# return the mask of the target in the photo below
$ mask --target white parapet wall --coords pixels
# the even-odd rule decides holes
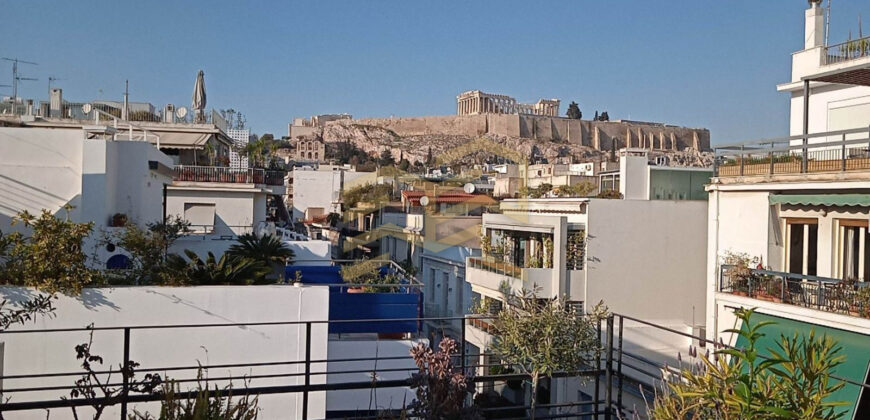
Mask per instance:
[[[323,286],[265,286],[134,287],[86,288],[79,298],[60,296],[55,303],[56,310],[52,316],[39,318],[33,323],[12,327],[12,331],[86,327],[161,326],[188,324],[221,324],[287,321],[328,320],[328,289]],[[282,325],[187,328],[133,329],[130,334],[130,359],[140,363],[142,369],[184,366],[296,361],[305,359],[305,324],[297,325]],[[0,372],[3,376],[82,371],[74,347],[90,340],[88,331],[46,333],[0,334]],[[10,394],[9,389],[42,386],[73,385],[77,376],[32,379],[5,379],[2,383],[4,401],[15,402],[54,399],[69,395],[69,390],[59,390]],[[259,396],[260,419],[301,418],[302,394],[275,394]],[[118,369],[123,357],[123,330],[93,331],[93,352],[104,357],[104,364],[96,366],[96,370]],[[213,368],[206,373],[210,378],[304,372],[302,363],[244,368]],[[326,323],[312,325],[311,358],[317,360],[327,359],[328,354]],[[278,378],[250,379],[248,387],[304,384],[304,377],[299,375]],[[325,417],[326,397],[324,392],[311,392],[309,396],[309,418]],[[36,294],[31,288],[1,287],[0,298],[15,302]],[[8,419],[46,419],[47,413],[42,410],[4,414]],[[197,369],[187,370],[157,371],[166,377],[181,379],[196,378]],[[73,418],[71,409],[51,409],[50,419]],[[159,403],[131,405],[135,409],[159,413]],[[102,418],[119,418],[119,407],[110,407]],[[326,372],[325,363],[313,363],[311,372]],[[233,382],[237,395],[245,386],[244,381],[238,380]],[[79,418],[91,418],[90,409],[79,409]],[[312,376],[311,383],[325,383],[325,375]],[[211,385],[224,386],[226,381],[216,380]],[[120,382],[120,375],[113,375],[111,382]]]

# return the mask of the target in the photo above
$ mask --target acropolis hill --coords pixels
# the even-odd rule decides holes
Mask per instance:
[[[594,160],[605,155],[613,148],[634,147],[650,149],[653,155],[662,154],[681,157],[686,166],[699,166],[707,164],[709,159],[705,152],[710,150],[710,134],[708,129],[682,127],[664,124],[622,120],[610,121],[594,121],[558,117],[559,99],[542,100],[535,104],[519,104],[509,96],[488,94],[478,91],[468,91],[457,96],[457,115],[387,118],[343,119],[326,122],[311,135],[322,137],[325,142],[350,142],[374,156],[389,147],[395,157],[402,156],[412,162],[425,159],[430,147],[435,155],[480,137],[487,137],[522,153],[531,153],[533,146],[540,155],[550,159],[560,156],[572,156],[578,160]]]

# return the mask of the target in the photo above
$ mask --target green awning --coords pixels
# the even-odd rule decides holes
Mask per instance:
[[[870,207],[870,194],[771,194],[769,197],[770,204],[816,205],[837,206],[863,206]]]
[[[765,321],[771,321],[776,323],[761,330],[765,335],[758,341],[757,346],[763,356],[771,355],[765,349],[778,349],[778,343],[781,335],[790,336],[795,332],[806,335],[813,329],[817,337],[824,335],[832,338],[842,347],[841,354],[846,356],[845,362],[833,370],[833,375],[860,383],[864,383],[870,361],[870,336],[769,315],[754,312],[751,319],[753,323]],[[837,411],[845,411],[844,420],[854,419],[853,414],[856,407],[861,387],[849,383],[831,396],[830,401],[848,401],[849,405],[838,408]],[[736,344],[738,348],[747,344],[743,337],[739,337]]]

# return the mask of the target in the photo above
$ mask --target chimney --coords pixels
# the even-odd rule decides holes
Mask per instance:
[[[49,117],[56,118],[63,118],[62,112],[63,106],[62,89],[58,88],[52,88],[50,94],[50,100],[49,106],[50,112]]]
[[[805,50],[824,46],[824,33],[825,29],[824,18],[824,10],[821,6],[821,0],[809,0],[809,7],[805,12]]]

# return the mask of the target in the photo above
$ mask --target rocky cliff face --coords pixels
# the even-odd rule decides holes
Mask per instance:
[[[476,136],[437,133],[402,136],[387,128],[351,120],[331,122],[312,135],[321,137],[326,143],[347,142],[375,157],[388,148],[397,160],[402,157],[413,163],[426,161],[429,151],[436,157],[481,138],[485,138],[510,150],[515,151],[529,159],[532,155],[545,158],[550,162],[559,157],[573,157],[574,162],[605,160],[611,153],[586,146],[560,141],[543,140],[487,134]],[[682,151],[652,151],[651,156],[669,156],[672,166],[686,166],[699,167],[712,165],[712,152],[700,152],[689,148]],[[461,164],[481,163],[497,154],[487,150],[478,150],[459,160]]]

